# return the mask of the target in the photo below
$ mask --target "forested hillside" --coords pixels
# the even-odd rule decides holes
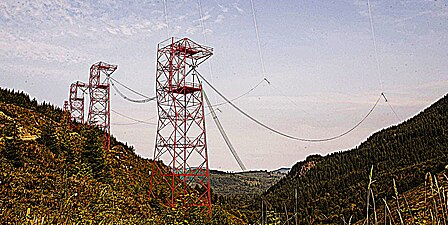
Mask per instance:
[[[213,196],[214,208],[212,218],[199,209],[185,211],[181,203],[174,209],[164,206],[161,199],[154,198],[148,201],[150,169],[153,161],[136,156],[133,148],[112,138],[110,152],[102,150],[101,130],[81,124],[69,124],[61,109],[46,103],[39,104],[35,99],[31,100],[27,94],[0,88],[0,220],[6,224],[26,223],[31,224],[43,221],[47,224],[101,223],[106,224],[244,224],[248,222],[260,222],[260,197],[248,190],[264,188],[263,179],[272,179],[247,176],[237,180],[253,186],[247,189],[238,184],[234,186],[243,196],[236,197],[231,194],[220,198]],[[448,179],[445,174],[448,163],[448,95],[416,116],[401,124],[375,133],[359,146],[351,150],[334,153],[327,156],[313,155],[293,166],[289,174],[267,190],[263,195],[264,217],[273,224],[295,219],[294,214],[297,200],[297,218],[299,224],[342,224],[347,221],[362,223],[367,217],[367,207],[371,222],[393,220],[397,223],[401,220],[410,223],[425,221],[448,221],[433,219],[446,214],[448,205],[442,204]],[[232,174],[221,174],[223,184],[233,183],[235,177],[224,178]],[[384,207],[384,202],[389,202],[390,212]]]
[[[295,209],[295,190],[297,190],[297,201],[298,223],[303,224],[313,224],[330,223],[341,224],[351,218],[352,222],[366,218],[367,209],[366,205],[367,193],[374,194],[376,200],[376,209],[384,207],[383,201],[378,199],[391,199],[395,194],[395,190],[401,193],[423,184],[428,173],[435,174],[442,172],[448,163],[448,97],[447,95],[416,116],[399,125],[388,128],[375,133],[359,146],[351,150],[334,153],[324,157],[317,155],[309,156],[304,162],[300,162],[293,166],[289,174],[266,192],[263,197],[268,210],[279,212],[289,211],[291,217]],[[370,171],[373,167],[372,177],[371,192],[368,191]],[[261,204],[259,200],[253,205],[253,209],[259,208]],[[369,212],[373,211],[372,200],[370,196]]]
[[[219,195],[232,198],[234,197],[238,198],[238,197],[246,195],[251,196],[257,196],[261,194],[283,177],[286,174],[266,171],[251,171],[231,173],[224,172],[213,170],[211,170],[211,184],[214,192]]]
[[[207,224],[244,224],[243,222],[217,205],[213,206],[213,213],[211,218],[199,208],[185,210],[180,201],[177,208],[169,208],[162,204],[162,200],[155,198],[148,200],[150,171],[153,162],[136,155],[133,148],[119,142],[115,138],[111,137],[111,150],[106,152],[102,147],[102,134],[99,129],[82,124],[69,124],[61,109],[46,103],[39,104],[35,99],[31,100],[27,94],[0,88],[0,221],[4,224]],[[168,190],[158,190],[158,192],[165,192]],[[190,194],[195,194],[193,188]]]

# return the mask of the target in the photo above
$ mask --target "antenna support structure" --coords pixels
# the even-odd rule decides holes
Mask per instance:
[[[110,150],[110,87],[109,78],[112,73],[117,69],[117,65],[112,65],[101,61],[92,65],[90,69],[89,80],[88,84],[80,81],[76,81],[70,85],[70,89],[68,105],[70,114],[70,118],[72,122],[80,124],[85,123],[85,102],[87,93],[89,97],[89,104],[87,117],[87,121],[89,125],[97,126],[104,131],[103,142],[103,148],[106,150]],[[104,77],[102,82],[101,78],[102,73]]]
[[[180,39],[172,37],[158,44],[156,76],[156,91],[158,115],[158,121],[154,154],[154,161],[151,173],[150,188],[150,197],[165,195],[166,205],[174,208],[182,204],[182,208],[201,207],[211,213],[211,201],[210,182],[206,136],[204,109],[203,87],[198,75],[197,67],[213,55],[213,48],[200,45],[187,38]],[[165,166],[157,161],[164,161],[167,166]]]

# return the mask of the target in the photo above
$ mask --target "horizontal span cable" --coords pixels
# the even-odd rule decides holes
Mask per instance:
[[[284,137],[294,140],[306,142],[322,142],[334,140],[342,137],[348,134],[354,130],[364,122],[370,115],[376,107],[378,105],[380,98],[381,100],[382,95],[380,95],[373,106],[365,116],[356,125],[344,132],[338,135],[326,138],[316,139],[301,138],[288,134],[285,133],[275,129],[261,122],[250,115],[237,106],[233,103],[213,86],[212,84],[205,79],[202,75],[198,74],[202,79],[205,83],[206,83],[222,98],[229,104],[238,111],[246,117],[259,125],[264,128],[272,132]]]
[[[108,78],[110,78],[110,82],[115,91],[119,94],[122,98],[131,102],[138,103],[146,103],[152,101],[153,101],[157,98],[155,96],[153,97],[149,97],[138,92],[132,89],[121,83],[115,79],[111,77]],[[133,99],[128,97],[123,93],[116,87],[115,83],[116,83],[122,86],[128,90],[140,96],[146,98],[144,99],[137,99],[139,100]]]
[[[151,125],[155,125],[155,123],[153,123],[146,121],[141,120],[130,117],[121,113],[111,109],[111,111],[123,117],[139,123],[142,123]],[[128,124],[126,125],[130,125],[132,124]]]
[[[247,95],[253,91],[264,82],[268,83],[269,85],[269,81],[265,78],[264,78],[253,87],[246,92],[230,100],[232,102],[233,102]],[[226,101],[212,105],[211,106],[216,107],[216,106],[220,106],[226,104],[228,104],[228,102]],[[206,106],[206,107],[210,107],[210,106]]]

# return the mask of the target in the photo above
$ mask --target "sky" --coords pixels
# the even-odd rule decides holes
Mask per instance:
[[[39,101],[47,101],[62,107],[63,101],[68,99],[70,83],[79,80],[87,82],[90,66],[99,61],[119,65],[112,77],[149,97],[155,94],[155,71],[157,44],[170,36],[185,37],[214,48],[214,55],[197,69],[218,89],[229,98],[234,98],[249,90],[264,78],[269,80],[235,103],[253,117],[274,128],[297,137],[317,139],[335,136],[351,128],[365,116],[383,91],[388,100],[388,104],[382,99],[369,117],[354,131],[339,139],[320,143],[309,143],[287,139],[264,129],[243,116],[228,105],[219,106],[218,116],[241,159],[249,170],[287,168],[311,154],[326,154],[350,149],[358,145],[373,133],[404,121],[418,113],[445,95],[448,89],[448,0],[370,0],[376,48],[375,52],[367,0],[277,1],[253,0],[261,50],[261,60],[250,0],[138,0],[134,1],[34,0],[2,0],[0,6],[0,87],[26,91]],[[111,99],[111,132],[118,139],[135,147],[137,153],[146,158],[153,158],[156,125],[137,123],[121,115],[153,123],[157,122],[156,103],[136,104],[124,100],[112,89]],[[206,119],[210,168],[228,171],[240,170],[209,115]],[[223,101],[206,85],[206,91],[213,103],[219,103]],[[140,98],[121,88],[129,97]],[[202,8],[202,28],[198,2]]]

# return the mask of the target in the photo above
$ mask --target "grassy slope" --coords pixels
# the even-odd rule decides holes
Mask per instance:
[[[416,187],[402,193],[397,188],[397,191],[392,198],[386,199],[374,199],[378,202],[382,202],[387,201],[387,206],[383,204],[382,207],[378,207],[375,211],[375,213],[370,213],[369,220],[371,224],[448,224],[448,179],[446,171],[435,175],[426,174],[425,181]],[[363,225],[367,220],[363,219],[353,224]]]
[[[108,152],[102,151],[101,134],[99,130],[85,126],[70,129],[64,122],[60,109],[44,106],[28,100],[26,96],[0,89],[0,220],[5,224],[29,223],[43,220],[47,224],[103,223],[108,224],[122,223],[127,224],[164,224],[168,223],[187,224],[202,224],[206,222],[213,224],[242,224],[241,220],[223,210],[218,206],[214,207],[213,218],[209,218],[199,209],[184,211],[181,204],[177,209],[166,208],[158,198],[148,202],[149,183],[152,161],[140,157],[134,153],[133,149],[112,139],[112,149]]]

